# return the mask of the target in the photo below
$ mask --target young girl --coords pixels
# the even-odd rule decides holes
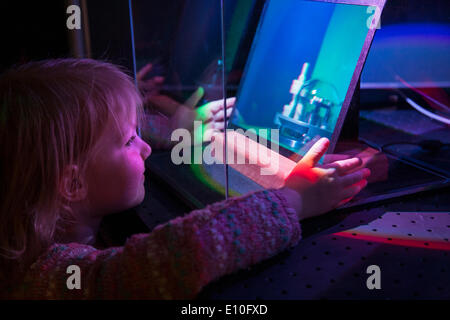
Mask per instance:
[[[159,226],[150,233],[134,235],[122,247],[102,248],[96,244],[96,233],[103,216],[138,205],[144,198],[144,162],[151,153],[151,147],[137,135],[136,130],[142,119],[141,98],[131,79],[117,67],[107,63],[85,59],[64,59],[30,63],[4,73],[0,80],[0,175],[2,179],[0,186],[0,276],[4,298],[60,299],[93,299],[138,298],[169,299],[192,298],[209,282],[274,255],[298,242],[301,236],[299,220],[324,213],[351,198],[363,188],[370,173],[367,169],[355,170],[361,163],[357,158],[334,162],[325,170],[315,165],[328,148],[328,139],[319,140],[288,177],[284,188],[253,193],[211,205]],[[80,288],[68,285],[72,265],[80,267]]]

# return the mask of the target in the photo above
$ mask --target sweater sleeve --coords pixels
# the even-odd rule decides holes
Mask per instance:
[[[128,240],[124,246],[99,250],[87,245],[73,244],[54,244],[31,268],[25,282],[26,287],[24,291],[28,298],[49,299],[177,299],[194,298],[206,284],[224,275],[252,265],[272,256],[289,247],[298,243],[301,235],[300,225],[296,214],[279,191],[255,192],[244,196],[213,204],[203,209],[194,211],[155,228],[151,233],[134,235]],[[70,275],[66,271],[69,265],[76,265],[80,267],[81,289],[68,289],[67,282]]]

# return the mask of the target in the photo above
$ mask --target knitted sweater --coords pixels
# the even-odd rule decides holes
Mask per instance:
[[[22,284],[14,290],[12,298],[39,299],[179,299],[194,298],[206,284],[220,277],[259,262],[274,255],[287,248],[297,244],[301,236],[300,224],[296,212],[288,206],[285,198],[278,190],[258,192],[216,203],[156,227],[151,233],[135,235],[129,238],[124,246],[100,250],[88,245],[73,243],[52,245],[29,269]],[[81,289],[68,289],[67,280],[71,275],[66,269],[73,264],[80,267]]]

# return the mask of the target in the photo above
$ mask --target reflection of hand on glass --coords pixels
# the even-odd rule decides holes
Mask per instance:
[[[225,127],[225,123],[224,100],[217,100],[205,104],[195,109],[193,109],[184,104],[180,106],[172,118],[171,125],[172,123],[172,129],[183,128],[188,129],[192,134],[194,129],[194,121],[201,121],[203,134],[197,133],[195,136],[196,140],[195,143],[207,142],[211,140],[213,133],[219,131],[223,131]],[[235,97],[226,99],[227,113],[227,119],[231,115],[235,102]],[[197,140],[202,136],[202,140]],[[193,94],[195,95],[199,90],[198,90]]]
[[[210,102],[196,108],[197,105],[204,95],[204,90],[200,86],[183,104],[166,95],[160,93],[161,86],[164,81],[163,77],[157,76],[144,80],[154,66],[150,62],[138,71],[137,76],[138,86],[143,96],[144,105],[146,110],[153,108],[161,115],[153,116],[147,115],[147,120],[143,127],[143,136],[155,145],[166,148],[171,145],[170,137],[173,130],[181,128],[186,129],[193,133],[194,127],[194,121],[202,121],[202,126],[203,134],[197,134],[195,138],[203,137],[201,141],[195,141],[198,143],[210,141],[214,131],[221,131],[225,128],[224,105],[223,99]],[[226,102],[227,108],[227,119],[231,114],[234,106],[235,98],[228,98]]]
[[[161,88],[164,81],[164,77],[160,76],[154,76],[149,79],[144,80],[146,76],[150,73],[153,68],[153,63],[148,63],[138,71],[136,76],[138,84],[139,89],[143,97],[144,107],[147,109],[153,109],[159,113],[170,117],[174,114],[180,104],[180,103],[168,96],[160,93]]]
[[[145,76],[151,71],[153,67],[153,63],[149,63],[141,68],[137,73],[136,77],[138,82],[138,86],[145,99],[145,100],[150,99],[152,95],[158,95],[161,87],[164,81],[164,77],[160,76],[156,76],[149,78],[151,79],[144,80]]]

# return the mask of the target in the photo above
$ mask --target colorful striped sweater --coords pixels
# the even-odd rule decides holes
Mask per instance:
[[[274,190],[257,192],[210,205],[204,209],[197,210],[156,227],[151,233],[134,235],[128,239],[124,246],[100,250],[88,245],[73,243],[52,245],[29,269],[23,283],[14,290],[12,298],[40,299],[194,299],[204,286],[222,276],[250,266],[272,256],[289,247],[297,244],[301,236],[300,224],[296,212],[290,208],[281,192]],[[68,289],[67,280],[72,274],[66,272],[70,265],[77,265],[80,269],[81,289]]]

